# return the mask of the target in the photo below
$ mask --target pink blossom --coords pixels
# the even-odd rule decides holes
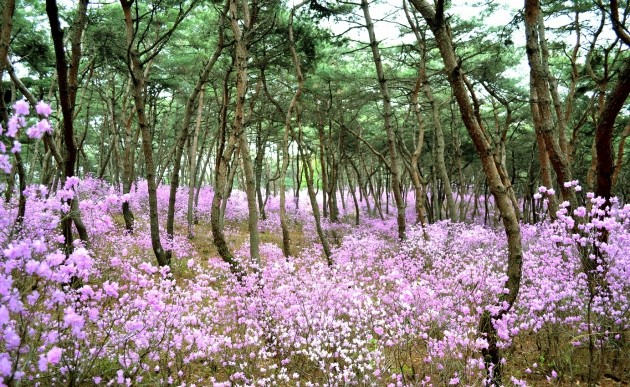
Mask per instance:
[[[12,365],[10,359],[4,354],[0,354],[0,375],[3,376],[10,376],[12,371]]]
[[[7,155],[1,154],[0,155],[0,169],[1,169],[7,174],[9,174],[11,172],[12,166]]]
[[[76,186],[78,183],[79,185],[80,180],[79,178],[75,176],[68,177],[64,185],[64,189],[69,190],[70,190]]]
[[[46,353],[46,358],[49,364],[57,364],[60,362],[63,351],[61,348],[57,347],[54,347]]]
[[[38,139],[41,138],[44,133],[52,133],[52,128],[48,120],[42,119],[32,126],[27,129],[27,136]]]
[[[52,113],[52,109],[51,109],[50,105],[40,100],[36,106],[36,110],[37,114],[47,117]]]
[[[5,305],[0,305],[0,327],[9,323],[10,319],[9,311]]]
[[[44,372],[48,370],[48,360],[46,356],[47,355],[41,354],[39,357],[38,363],[38,367],[39,371]]]
[[[26,100],[22,99],[15,102],[13,106],[15,116],[16,115],[28,115],[30,110],[28,102]]]
[[[19,129],[23,127],[25,124],[24,118],[19,116],[18,116],[13,115],[9,120],[6,135],[8,137],[14,138],[17,134]]]
[[[119,287],[118,283],[114,282],[106,281],[107,282],[103,283],[103,288],[108,296],[114,297],[118,297],[119,293],[118,292]]]
[[[83,316],[78,315],[75,310],[69,307],[64,310],[65,314],[63,319],[66,327],[71,327],[74,334],[78,336],[81,332],[85,324],[85,320]]]
[[[11,153],[17,153],[21,152],[21,143],[19,141],[15,140],[14,142],[13,140],[13,146],[11,150]]]

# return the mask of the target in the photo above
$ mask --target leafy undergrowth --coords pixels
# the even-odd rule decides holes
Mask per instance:
[[[25,225],[19,233],[11,233],[15,202],[2,206],[0,278],[0,375],[4,384],[77,385],[283,385],[484,385],[488,373],[480,352],[489,342],[477,332],[480,316],[486,310],[497,312],[498,293],[504,292],[506,249],[504,232],[475,224],[439,222],[423,229],[411,227],[406,242],[397,243],[395,219],[362,219],[362,226],[324,223],[334,247],[332,268],[326,265],[306,198],[290,208],[294,257],[282,257],[277,201],[271,197],[267,207],[268,219],[260,222],[262,267],[258,274],[251,266],[246,226],[247,208],[243,192],[234,191],[226,212],[226,236],[241,264],[251,273],[239,283],[218,256],[211,240],[209,217],[212,188],[204,188],[200,195],[194,239],[188,241],[185,223],[185,189],[180,190],[177,214],[178,232],[172,241],[162,241],[175,254],[172,268],[156,266],[149,237],[146,185],[141,183],[131,195],[120,196],[113,188],[97,180],[74,181],[50,195],[43,187],[29,187]],[[522,284],[517,304],[496,325],[502,353],[504,385],[571,385],[593,381],[630,381],[630,302],[630,206],[615,205],[609,214],[589,218],[576,235],[569,214],[562,214],[557,222],[523,226],[524,263]],[[59,221],[66,214],[60,199],[76,193],[90,236],[90,246],[78,245],[68,257],[61,252]],[[598,267],[606,285],[590,298],[579,254],[588,254],[601,229],[610,231],[610,242],[601,246],[605,259]],[[137,219],[133,235],[122,230],[120,211],[122,200],[129,201]],[[159,188],[160,220],[165,219],[168,187]],[[69,286],[72,276],[81,278],[82,288]],[[408,219],[415,219],[410,203]]]

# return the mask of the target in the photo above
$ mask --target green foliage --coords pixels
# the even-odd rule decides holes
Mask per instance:
[[[54,70],[54,54],[48,30],[45,27],[47,20],[44,15],[42,16],[43,7],[42,2],[34,1],[17,1],[15,13],[13,19],[13,28],[11,37],[10,54],[13,63],[18,63],[27,68],[38,77],[46,77],[51,76]]]

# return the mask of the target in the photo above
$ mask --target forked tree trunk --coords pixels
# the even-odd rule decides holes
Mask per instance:
[[[89,0],[81,0],[78,5],[78,10],[76,18],[73,24],[73,33],[71,37],[71,57],[69,65],[67,62],[63,39],[63,32],[61,28],[56,0],[46,0],[46,10],[50,24],[52,37],[56,60],[56,67],[60,102],[63,119],[63,136],[65,149],[64,166],[64,180],[74,176],[74,169],[77,158],[77,149],[75,144],[73,123],[78,85],[79,64],[81,57],[81,38],[87,22],[87,8]],[[63,219],[61,223],[65,240],[66,253],[70,254],[73,249],[72,223],[74,223],[80,238],[84,243],[88,243],[88,236],[86,228],[82,221],[78,203],[78,196],[67,202],[71,209],[69,216]]]
[[[549,71],[545,66],[542,55],[541,42],[545,39],[540,33],[545,30],[541,20],[542,17],[539,0],[525,0],[525,14],[526,50],[530,67],[530,84],[531,102],[535,129],[538,136],[542,137],[552,165],[556,174],[557,184],[561,191],[564,199],[569,201],[572,209],[577,206],[577,197],[572,189],[564,186],[564,182],[572,181],[572,173],[567,156],[563,150],[558,130],[553,122],[552,111],[552,101],[550,93],[549,76]]]
[[[186,103],[180,130],[175,146],[174,153],[173,168],[171,176],[167,217],[166,230],[168,238],[173,238],[174,230],[174,222],[176,197],[179,184],[179,180],[183,151],[189,136],[188,130],[191,123],[195,107],[195,102],[202,92],[211,72],[223,49],[224,44],[223,21],[223,15],[218,22],[219,29],[217,46],[212,56],[204,66]],[[166,253],[169,262],[173,251],[169,249]],[[221,14],[224,15],[227,10],[227,2]],[[191,235],[190,224],[193,222],[189,222],[189,238]],[[200,99],[199,105],[203,104]]]
[[[438,0],[436,9],[426,0],[411,0],[411,2],[427,22],[435,37],[453,93],[457,101],[463,121],[479,155],[488,184],[501,215],[506,234],[508,250],[506,287],[509,292],[499,295],[499,305],[506,303],[507,307],[494,316],[487,312],[483,314],[480,323],[480,333],[485,334],[490,346],[482,351],[488,369],[492,368],[494,372],[490,375],[494,384],[501,384],[501,366],[499,349],[497,345],[497,332],[492,323],[493,318],[499,319],[510,309],[516,300],[520,287],[522,264],[522,255],[521,234],[517,216],[507,189],[503,182],[493,155],[493,150],[486,131],[481,122],[476,119],[465,82],[464,75],[455,54],[450,34],[450,28],[444,14],[444,0]]]
[[[231,159],[236,148],[237,139],[232,132],[229,137],[225,146],[219,146],[224,150],[217,153],[217,161],[215,171],[215,182],[214,193],[211,206],[211,229],[213,237],[213,241],[221,258],[230,265],[230,269],[239,279],[245,274],[243,270],[235,259],[228,246],[226,238],[223,229],[223,224],[221,210],[223,202],[227,200],[226,194],[227,174],[227,166]],[[222,130],[226,129],[224,124],[221,124]],[[228,98],[225,94],[224,98]]]
[[[535,124],[536,130],[543,139],[550,158],[551,163],[556,173],[557,181],[564,198],[570,202],[570,209],[577,207],[577,197],[572,187],[565,187],[564,182],[572,181],[571,169],[566,156],[562,151],[558,137],[551,120],[551,104],[549,96],[546,63],[541,55],[544,29],[542,18],[541,6],[539,0],[525,0],[525,21],[527,52],[530,69],[531,84],[533,90],[531,94],[537,98],[532,100],[532,112],[538,111],[541,122]],[[597,288],[602,286],[604,280],[601,274],[596,271],[598,263],[595,259],[590,258],[588,252],[582,249],[580,256],[582,269],[586,276],[589,290],[591,296],[597,292]],[[602,146],[602,157],[611,159],[610,154],[610,143]],[[612,115],[603,120],[612,120],[608,125],[613,125],[616,114],[612,109]],[[615,101],[614,104],[619,104],[620,110],[625,98],[620,101]],[[573,232],[580,232],[577,227],[577,221]],[[595,142],[599,141],[596,128]],[[613,164],[605,160],[603,165]],[[596,152],[595,157],[601,156]],[[536,114],[532,115],[536,119]]]
[[[414,87],[411,93],[411,101],[412,107],[418,126],[418,132],[416,136],[416,145],[410,157],[409,166],[410,177],[414,188],[414,199],[416,214],[416,223],[420,223],[424,232],[426,224],[426,214],[425,201],[426,195],[424,191],[426,183],[422,177],[420,168],[419,161],[424,143],[425,129],[424,122],[420,108],[418,99],[420,90],[423,86],[423,83],[427,82],[426,75],[426,60],[425,39],[418,29],[416,23],[409,12],[406,1],[403,1],[403,7],[406,18],[418,42],[421,53],[421,57],[420,73],[416,80]]]

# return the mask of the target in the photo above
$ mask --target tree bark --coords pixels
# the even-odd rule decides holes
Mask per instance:
[[[200,130],[203,112],[203,107],[204,91],[202,88],[199,97],[197,120],[193,137],[190,147],[189,158],[189,167],[190,173],[188,195],[187,212],[188,234],[188,238],[191,239],[194,237],[194,220],[193,205],[194,193],[196,185],[196,177],[197,161],[196,154],[198,143],[199,132]]]
[[[79,64],[81,57],[81,38],[87,22],[87,7],[90,0],[81,0],[78,4],[77,16],[73,23],[73,33],[70,39],[71,43],[71,55],[70,63],[67,63],[63,39],[63,31],[60,24],[57,4],[56,0],[46,0],[46,10],[50,25],[55,54],[59,96],[63,120],[63,136],[65,149],[64,162],[64,180],[74,176],[74,169],[77,158],[77,148],[75,144],[73,123],[78,83]],[[80,239],[87,244],[89,240],[86,228],[82,221],[78,203],[78,196],[66,202],[71,210],[67,217],[62,220],[62,227],[65,240],[66,253],[70,254],[73,249],[72,223],[76,228]]]
[[[301,68],[299,58],[297,54],[293,32],[293,20],[296,9],[306,4],[308,1],[303,1],[291,9],[288,22],[288,39],[289,47],[296,74],[297,86],[286,113],[285,124],[281,146],[282,160],[279,181],[280,220],[282,236],[282,250],[285,257],[291,256],[290,246],[291,244],[288,226],[288,219],[286,211],[286,173],[289,163],[289,154],[288,150],[289,144],[289,135],[292,130],[292,118],[303,90],[304,83],[304,79]]]
[[[594,143],[597,156],[596,173],[596,185],[595,194],[607,200],[604,206],[609,206],[612,193],[613,179],[613,175],[615,171],[615,167],[613,159],[612,142],[614,123],[630,93],[630,59],[626,59],[623,67],[618,75],[617,81],[612,91],[607,97],[603,110],[600,114],[595,130],[595,136]]]
[[[307,189],[316,227],[316,231],[320,240],[328,266],[332,266],[333,264],[332,255],[329,243],[321,224],[321,218],[318,204],[314,188],[313,173],[313,169],[308,155],[304,151],[302,144],[302,128],[298,112],[296,112],[297,120],[297,124],[299,127],[299,132],[297,141],[299,154],[303,161],[303,168],[305,175],[307,185]]]
[[[526,50],[530,67],[530,87],[532,114],[534,118],[539,117],[534,123],[537,135],[542,137],[552,165],[556,174],[557,184],[562,193],[562,197],[570,202],[572,208],[577,207],[577,198],[573,190],[564,186],[564,182],[572,181],[572,172],[566,155],[562,148],[559,133],[552,120],[552,101],[550,96],[549,71],[545,66],[542,53],[541,42],[544,38],[540,36],[540,31],[545,29],[540,19],[542,18],[539,0],[525,0],[525,14]]]
[[[228,3],[226,2],[218,22],[219,28],[217,46],[212,56],[205,65],[195,84],[194,88],[187,100],[178,137],[175,146],[174,153],[173,168],[171,176],[167,216],[166,229],[167,237],[172,239],[174,235],[174,228],[175,206],[180,174],[182,156],[186,142],[189,136],[189,129],[195,108],[195,103],[199,95],[203,93],[203,89],[215,64],[220,56],[224,46],[224,16],[227,11]],[[169,249],[166,253],[167,259],[170,261],[173,251]],[[189,226],[189,237],[192,236],[190,226],[191,222],[188,222]],[[200,99],[199,105],[203,104]]]
[[[366,28],[368,32],[373,59],[375,65],[380,91],[383,101],[383,107],[384,111],[383,116],[390,156],[390,167],[392,183],[392,189],[397,211],[398,236],[400,240],[404,240],[406,236],[405,204],[402,197],[401,188],[401,176],[396,146],[396,139],[394,127],[392,125],[392,114],[391,99],[387,82],[384,73],[382,65],[380,52],[378,47],[378,43],[375,36],[374,27],[369,11],[368,0],[361,0],[361,5],[366,23]]]
[[[142,145],[144,157],[145,169],[145,174],[147,181],[149,201],[150,231],[152,247],[159,266],[166,266],[170,265],[170,261],[162,246],[159,231],[159,219],[157,207],[157,187],[155,178],[156,170],[153,156],[152,141],[152,135],[149,127],[145,110],[146,106],[146,78],[140,55],[136,47],[134,47],[136,38],[135,34],[134,21],[131,11],[131,3],[126,0],[120,0],[121,5],[124,13],[127,37],[127,50],[129,71],[132,79],[132,91],[139,130],[142,137]]]
[[[508,306],[493,317],[489,312],[484,313],[480,322],[480,332],[486,334],[489,345],[482,353],[489,369],[491,365],[494,371],[491,376],[495,384],[501,384],[501,368],[499,350],[497,346],[496,328],[492,325],[492,318],[500,319],[512,306],[516,300],[520,287],[522,264],[522,255],[521,234],[517,216],[508,193],[508,189],[502,181],[494,156],[494,151],[489,141],[486,131],[481,122],[476,119],[467,90],[461,64],[456,57],[448,24],[444,14],[444,0],[438,0],[436,9],[425,0],[411,0],[411,2],[424,18],[434,35],[444,64],[448,79],[458,104],[463,121],[481,159],[486,179],[501,215],[506,234],[508,249],[507,278],[505,286],[509,292],[499,295],[499,304],[505,302]]]
[[[250,258],[261,268],[259,245],[260,240],[258,228],[258,212],[256,201],[255,183],[252,164],[244,122],[244,110],[247,87],[247,69],[249,36],[255,21],[255,11],[252,19],[249,9],[248,0],[242,0],[241,10],[242,14],[241,18],[244,28],[240,28],[238,13],[238,0],[229,0],[230,20],[236,43],[236,58],[235,62],[236,74],[236,101],[233,125],[233,131],[238,140],[245,178],[245,184],[248,207],[248,222],[250,245]]]
[[[13,17],[15,9],[15,0],[5,0],[2,11],[2,27],[0,31],[0,79],[4,79],[3,78],[5,67],[7,65],[6,61],[8,58],[9,47],[11,38]]]

